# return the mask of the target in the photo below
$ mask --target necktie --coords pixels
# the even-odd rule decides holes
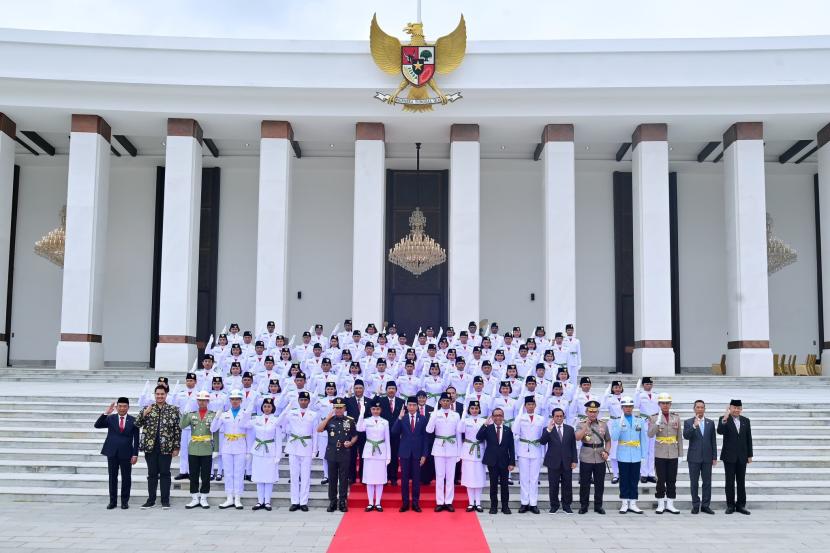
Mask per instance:
[[[421,406],[420,411],[420,412],[423,417],[424,413],[424,408],[422,407]]]
[[[530,418],[530,422],[533,423],[533,416],[531,413]]]
[[[264,419],[264,424],[267,425],[268,419],[267,415]]]
[[[557,430],[559,435],[560,441],[562,440],[563,436],[562,431],[562,427],[558,425],[557,426]]]
[[[500,444],[501,442],[501,427],[499,426],[496,427],[497,443]]]
[[[414,432],[415,428],[415,416],[413,415],[411,415],[411,431]]]
[[[120,419],[119,426],[120,432],[123,432],[124,430],[125,425],[124,421],[124,417],[122,416]]]

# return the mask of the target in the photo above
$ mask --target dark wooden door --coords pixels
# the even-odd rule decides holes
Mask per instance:
[[[415,208],[420,207],[427,220],[426,233],[443,247],[447,248],[448,228],[448,171],[429,171],[387,170],[386,252],[409,232],[409,218]],[[396,323],[399,332],[405,332],[411,339],[419,327],[434,326],[437,332],[439,327],[446,328],[448,315],[448,271],[446,262],[416,277],[407,271],[389,262],[387,256],[386,265],[386,286],[385,301],[386,321]]]

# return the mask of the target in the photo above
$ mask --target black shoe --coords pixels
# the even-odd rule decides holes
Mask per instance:
[[[657,481],[656,477],[652,476],[648,476],[650,477],[647,477],[647,482],[652,483],[657,483]]]
[[[370,512],[374,510],[376,508],[372,505],[368,505],[365,509],[365,512]]]
[[[455,512],[455,509],[453,505],[445,505],[444,508],[445,511],[451,512]]]
[[[169,503],[166,503],[162,502],[162,510],[169,510],[171,507]]]
[[[701,507],[701,512],[711,515],[714,515],[715,513],[710,507],[706,506],[705,507]]]
[[[265,510],[270,512],[272,509],[272,508],[271,504],[267,503],[263,505],[263,507]]]
[[[245,475],[243,479],[245,480],[243,481],[252,481],[252,479],[251,475]]]
[[[489,510],[489,514],[494,515],[498,513],[498,509],[495,507],[491,507]]]
[[[518,510],[519,515],[528,511],[528,506],[522,504]]]
[[[508,515],[513,513],[509,507],[503,507],[501,511],[502,513]]]
[[[209,479],[211,482],[215,480],[216,479],[216,475],[215,473],[210,475]]]
[[[291,504],[288,510],[290,511],[288,512],[294,512],[298,510],[299,510],[300,506],[297,504]],[[332,504],[333,506],[333,503]]]
[[[300,505],[300,507],[299,507],[302,512],[308,512],[309,509],[307,505]]]
[[[258,503],[251,508],[254,512],[263,508],[263,505],[259,503]]]
[[[588,508],[584,506],[581,506],[578,512],[578,514],[582,515],[587,513],[588,512]]]
[[[215,480],[217,482],[222,482],[223,478],[223,475],[219,474],[217,474]]]
[[[692,506],[691,514],[699,514],[700,510],[700,507],[696,506],[694,506],[693,508]]]
[[[538,506],[531,506],[529,509],[530,512],[534,514],[540,514],[540,509],[539,511]]]
[[[327,478],[323,478],[321,481],[321,485],[327,485],[329,483],[329,479]]]
[[[174,480],[184,480],[189,479],[189,474],[187,473],[181,473],[174,477]]]
[[[383,512],[383,510],[382,506],[378,506],[380,505],[376,506],[375,507],[375,511],[378,512]]]
[[[735,510],[739,513],[746,515],[750,515],[751,514],[749,510],[748,510],[744,507],[737,507]]]
[[[558,511],[560,507],[558,504],[554,504],[556,505],[551,505],[550,510],[549,508],[549,513],[553,513],[551,514],[558,512]]]
[[[117,506],[118,505],[114,502],[110,502],[107,506],[107,510],[111,510],[116,508]]]
[[[407,505],[403,505],[399,508],[399,512],[404,513],[402,512],[406,512],[409,510],[409,506]]]
[[[328,508],[327,507],[327,512],[332,513],[330,512],[335,512],[337,508],[336,502],[332,501],[331,503],[330,501]]]
[[[345,501],[341,501],[343,502],[340,502],[339,507],[340,512],[344,512],[344,513],[348,511],[347,503]]]
[[[512,478],[508,478],[508,485],[514,485],[514,482]]]
[[[485,512],[484,511],[483,507],[479,505],[478,504],[475,508],[476,512],[481,513]]]
[[[613,477],[611,481],[611,484],[618,484],[620,479],[618,478],[620,477]]]
[[[605,515],[606,513],[604,509],[601,507],[597,507],[599,508],[594,508],[594,512],[601,515]]]
[[[475,507],[472,505],[468,505],[465,510],[465,512],[471,512],[475,511]]]
[[[436,505],[434,509],[434,512],[440,512],[444,510],[444,505]]]
[[[735,511],[735,507],[729,506],[728,506],[725,511],[725,514],[729,515],[734,513]]]
[[[141,507],[141,509],[150,509],[155,507],[155,501],[150,500],[148,499]]]
[[[570,506],[569,505],[565,505],[564,507],[563,505],[563,512],[567,513],[568,514],[573,514],[573,512]]]
[[[418,513],[422,512],[422,511],[421,507],[417,504],[414,504],[412,508],[413,511]]]
[[[129,504],[127,503],[123,503],[122,502],[121,509],[125,510],[129,509]]]
[[[640,481],[640,483],[644,484],[648,482],[648,478],[647,477],[641,476]]]

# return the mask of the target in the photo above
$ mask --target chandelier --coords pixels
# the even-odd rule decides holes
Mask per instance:
[[[767,212],[766,218],[767,255],[768,265],[768,276],[797,261],[797,251],[777,237],[773,235],[773,221],[771,216]]]
[[[390,249],[388,258],[391,263],[398,266],[411,273],[417,277],[434,267],[445,262],[447,258],[445,250],[425,233],[426,223],[426,218],[420,208],[416,207],[409,218],[410,232]],[[416,143],[416,186],[420,173],[420,153],[421,143]]]
[[[34,248],[35,253],[62,268],[64,264],[65,236],[66,226],[66,206],[63,206],[59,212],[60,226],[50,231],[35,243]]]

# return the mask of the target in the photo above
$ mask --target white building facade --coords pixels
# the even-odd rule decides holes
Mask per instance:
[[[821,354],[830,307],[830,59],[830,37],[613,41],[471,42],[463,66],[438,82],[444,91],[462,91],[463,99],[425,114],[407,113],[372,98],[398,84],[375,67],[365,42],[315,42],[134,37],[0,30],[0,288],[2,320],[0,362],[74,369],[150,364],[167,371],[190,368],[206,335],[234,322],[258,333],[270,319],[289,337],[319,322],[328,330],[350,317],[358,328],[388,320],[388,184],[391,173],[415,169],[414,142],[422,142],[421,169],[448,174],[446,288],[445,321],[461,331],[470,320],[499,321],[502,332],[521,325],[525,337],[542,324],[550,334],[573,322],[583,345],[583,366],[629,369],[636,374],[665,375],[681,368],[707,367],[725,355],[729,375],[772,375],[772,354]],[[67,214],[64,269],[34,254],[33,244],[56,225],[63,205]],[[796,262],[768,275],[766,216],[771,216],[774,234],[799,254]],[[208,324],[197,329],[197,305],[209,296]],[[205,174],[217,179],[206,193]]]

